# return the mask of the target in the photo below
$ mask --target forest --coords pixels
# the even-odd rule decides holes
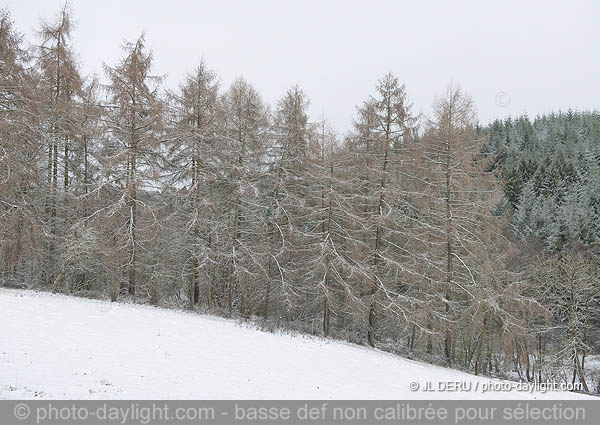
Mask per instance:
[[[0,286],[31,289],[195,311],[255,322],[264,329],[302,332],[362,344],[484,375],[510,376],[531,382],[579,382],[587,392],[600,392],[600,377],[586,371],[586,356],[598,353],[600,313],[600,112],[560,111],[530,119],[527,115],[480,125],[472,98],[453,82],[434,101],[431,116],[414,113],[408,88],[391,72],[374,81],[372,95],[357,105],[351,132],[337,135],[325,117],[308,117],[308,95],[298,86],[291,86],[274,105],[268,105],[251,83],[239,77],[227,88],[203,59],[176,88],[166,88],[162,76],[153,74],[153,55],[143,36],[124,44],[120,62],[104,65],[102,77],[82,75],[72,44],[73,16],[66,6],[52,20],[43,22],[30,48],[6,9],[0,13]]]

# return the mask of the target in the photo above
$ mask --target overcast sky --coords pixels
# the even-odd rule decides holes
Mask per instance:
[[[235,77],[243,76],[255,86],[269,103],[274,104],[290,85],[299,83],[311,100],[311,118],[315,120],[323,113],[342,133],[350,129],[356,106],[372,94],[375,81],[387,72],[393,72],[405,83],[416,112],[429,112],[432,101],[450,81],[457,81],[475,99],[481,124],[497,118],[527,112],[530,116],[557,109],[598,109],[600,102],[599,1],[411,1],[234,1],[71,0],[77,23],[73,43],[85,73],[102,73],[102,63],[115,64],[123,52],[119,49],[124,39],[134,40],[145,30],[148,43],[155,53],[155,74],[168,74],[167,84],[174,89],[183,76],[192,70],[203,56],[220,77],[222,88],[227,88]],[[7,4],[18,29],[33,43],[40,18],[52,19],[63,4],[63,0],[7,0]]]

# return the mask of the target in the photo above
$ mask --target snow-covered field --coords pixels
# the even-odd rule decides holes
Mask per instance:
[[[489,379],[405,359],[372,349],[317,338],[267,333],[223,319],[138,305],[118,304],[29,291],[0,289],[0,398],[143,399],[456,399],[488,398],[493,399],[564,399],[586,397],[578,394],[565,392],[512,392],[498,391],[482,393],[483,385],[489,384]],[[437,388],[446,381],[470,382],[479,389],[470,391],[436,392],[410,391],[410,384],[416,380],[422,387],[429,380]]]

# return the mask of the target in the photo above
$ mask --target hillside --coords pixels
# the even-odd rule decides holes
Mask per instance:
[[[483,385],[488,379],[405,359],[367,348],[316,338],[268,333],[222,319],[137,305],[120,304],[26,291],[0,289],[0,398],[150,399],[154,398],[177,399],[331,399],[508,398],[574,398],[583,396],[571,393],[497,392],[482,394],[480,390],[475,392],[410,392],[410,382],[467,381]]]

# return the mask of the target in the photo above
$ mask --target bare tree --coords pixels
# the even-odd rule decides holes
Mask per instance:
[[[57,208],[62,207],[62,219],[65,220],[66,205],[58,205],[58,185],[60,162],[62,158],[62,187],[64,194],[69,190],[71,170],[70,165],[70,147],[75,135],[77,125],[76,112],[76,103],[82,89],[82,79],[79,73],[74,53],[69,43],[74,26],[72,20],[69,4],[65,3],[52,24],[42,21],[39,33],[42,42],[38,47],[38,65],[41,75],[41,87],[40,99],[46,111],[45,117],[48,146],[47,181],[49,198],[47,204],[51,237],[49,249],[51,257],[57,245],[58,229]],[[62,196],[63,202],[67,202],[67,196]],[[52,268],[53,264],[47,265]]]
[[[150,75],[153,58],[152,53],[146,51],[143,33],[136,42],[126,42],[123,46],[125,56],[116,67],[104,66],[110,84],[106,86],[109,96],[109,104],[105,106],[106,112],[104,119],[109,133],[105,159],[110,161],[112,178],[118,185],[116,190],[121,191],[117,202],[125,208],[125,223],[118,231],[123,233],[127,255],[128,290],[129,294],[135,296],[137,287],[137,259],[144,240],[140,234],[140,209],[147,209],[150,222],[148,226],[157,224],[146,202],[138,197],[139,190],[149,191],[156,190],[155,184],[160,171],[160,162],[158,158],[161,130],[163,126],[163,105],[159,96],[157,85],[161,82],[161,78]]]
[[[540,263],[535,275],[537,297],[548,309],[556,322],[547,324],[559,330],[558,348],[554,355],[554,365],[560,372],[567,363],[572,365],[573,369],[572,383],[574,383],[577,375],[584,390],[589,393],[589,389],[585,375],[585,355],[591,351],[589,336],[592,325],[592,320],[598,313],[598,297],[600,297],[600,287],[597,274],[593,266],[593,261],[581,251],[572,251],[549,256]]]
[[[43,197],[44,191],[40,186],[41,162],[43,147],[40,143],[40,118],[41,114],[37,97],[39,77],[35,71],[26,69],[30,53],[22,47],[22,36],[14,27],[10,14],[7,10],[0,10],[0,222],[0,277],[13,276],[17,273],[20,264],[26,262],[33,264],[35,242],[42,234],[39,218],[43,220],[36,212],[37,200]]]
[[[277,286],[282,297],[285,314],[290,314],[296,305],[296,299],[301,295],[298,289],[299,281],[301,255],[299,251],[302,248],[300,226],[306,212],[302,207],[303,199],[306,195],[305,182],[304,178],[308,154],[309,131],[307,110],[309,102],[304,93],[298,86],[294,86],[279,100],[274,118],[274,143],[269,147],[271,191],[269,195],[268,220],[269,224],[268,241],[270,245],[268,265],[268,285],[265,291],[264,316],[268,317],[270,297],[272,290]]]
[[[185,243],[188,248],[188,258],[191,262],[189,277],[189,308],[199,301],[200,289],[200,277],[203,271],[207,284],[205,290],[208,304],[212,306],[215,263],[215,210],[214,201],[211,196],[211,189],[219,178],[221,163],[219,159],[220,147],[218,138],[221,124],[219,114],[220,107],[218,103],[218,81],[216,76],[207,66],[203,60],[193,73],[188,75],[177,94],[170,93],[172,122],[170,128],[170,156],[176,168],[170,180],[174,185],[185,184],[188,189],[184,191],[186,202],[183,211],[187,216],[183,218],[185,225],[184,230],[188,237]]]
[[[239,282],[240,300],[240,311],[245,317],[250,314],[254,301],[250,300],[259,288],[251,282],[265,279],[266,275],[262,269],[264,253],[258,242],[264,233],[264,221],[262,217],[264,213],[259,185],[261,177],[264,173],[265,155],[270,125],[270,113],[256,90],[243,79],[236,79],[223,97],[225,152],[229,183],[231,189],[232,211],[229,258],[230,266],[227,301],[228,309],[232,311],[234,291]]]
[[[305,178],[308,184],[307,206],[309,210],[306,222],[305,248],[306,248],[304,272],[305,290],[312,294],[316,309],[309,307],[312,315],[319,315],[318,310],[322,309],[322,330],[324,336],[329,336],[332,318],[346,316],[346,309],[353,311],[356,304],[360,304],[355,285],[358,276],[368,276],[363,267],[355,261],[354,254],[360,249],[361,241],[357,236],[360,225],[359,218],[354,211],[352,187],[357,170],[354,166],[352,154],[340,143],[335,132],[329,125],[327,119],[323,118],[312,127],[309,153],[310,157]]]
[[[481,153],[484,140],[475,136],[475,111],[471,100],[458,86],[450,85],[443,96],[438,99],[434,106],[434,119],[430,122],[422,142],[422,179],[426,184],[422,207],[427,212],[423,218],[428,227],[427,238],[431,251],[434,268],[431,281],[443,307],[442,313],[434,309],[434,321],[439,322],[444,334],[444,354],[449,365],[453,362],[456,347],[454,339],[455,329],[463,307],[476,299],[476,291],[485,279],[485,273],[481,268],[491,260],[483,256],[494,246],[490,242],[495,227],[492,223],[491,210],[496,200],[497,187],[495,179],[486,169],[486,163]]]
[[[371,97],[359,110],[359,120],[356,125],[364,160],[368,168],[364,185],[363,215],[369,230],[365,236],[371,240],[372,246],[370,253],[372,268],[367,290],[363,293],[370,297],[368,313],[368,325],[367,340],[370,346],[375,346],[375,334],[376,308],[380,295],[402,314],[402,297],[398,291],[390,291],[391,287],[386,282],[386,278],[404,272],[400,257],[407,253],[392,240],[398,237],[397,217],[398,209],[393,205],[402,202],[402,192],[401,183],[398,179],[398,168],[401,164],[403,147],[410,139],[417,119],[412,116],[404,85],[400,85],[397,77],[387,73],[378,83],[376,89],[377,93],[376,97]]]

